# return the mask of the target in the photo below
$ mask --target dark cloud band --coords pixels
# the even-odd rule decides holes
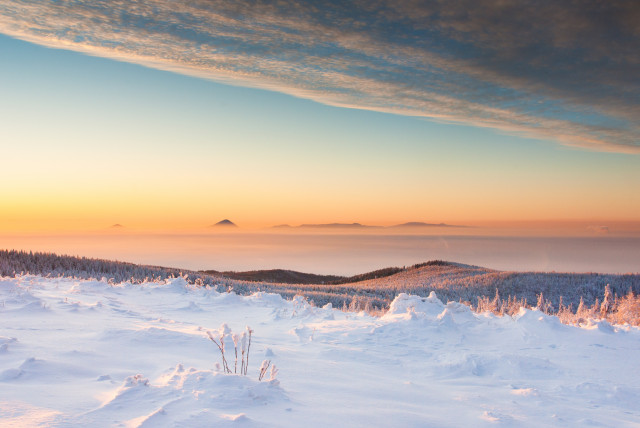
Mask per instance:
[[[368,1],[336,2],[196,0],[186,1],[155,0],[139,1],[96,0],[59,1],[14,0],[0,3],[0,32],[29,41],[186,73],[229,83],[271,89],[333,105],[397,113],[493,128],[592,149],[625,152],[640,152],[640,8],[637,1],[579,2],[537,1]]]

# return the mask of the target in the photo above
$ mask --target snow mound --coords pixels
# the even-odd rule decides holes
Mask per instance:
[[[80,281],[76,282],[68,289],[67,293],[72,294],[92,294],[101,293],[106,291],[113,287],[109,284],[105,282],[101,281]]]
[[[233,415],[234,410],[243,409],[260,408],[278,403],[287,403],[289,399],[277,380],[259,382],[246,376],[230,375],[210,370],[200,370],[192,367],[187,369],[179,363],[174,369],[161,376],[154,382],[140,374],[128,376],[115,393],[113,397],[96,409],[83,416],[80,423],[97,424],[113,418],[123,418],[140,426],[173,426],[191,423],[197,420],[200,426],[208,426],[222,422],[247,422],[251,420],[243,413]]]
[[[393,300],[385,317],[391,317],[395,315],[407,315],[411,318],[435,318],[443,312],[445,306],[437,297],[433,290],[427,298],[401,293]]]
[[[17,342],[17,339],[14,337],[8,337],[0,336],[0,354],[9,352],[9,347]]]

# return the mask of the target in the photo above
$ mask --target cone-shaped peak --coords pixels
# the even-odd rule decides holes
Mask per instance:
[[[237,227],[237,225],[231,221],[227,219],[224,219],[211,226],[214,227]]]

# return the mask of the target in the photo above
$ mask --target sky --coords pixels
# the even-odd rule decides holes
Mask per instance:
[[[16,1],[0,2],[0,146],[0,232],[51,232],[99,230],[117,222],[135,230],[192,230],[227,218],[248,229],[281,224],[348,222],[388,225],[412,221],[463,224],[564,220],[605,226],[609,222],[640,222],[640,8],[636,2],[468,1],[238,2],[226,1]]]

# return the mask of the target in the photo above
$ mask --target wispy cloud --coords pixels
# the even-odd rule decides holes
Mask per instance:
[[[435,1],[393,0],[341,2],[196,0],[186,1],[157,0],[135,1],[115,0],[67,1],[8,0],[0,3],[0,33],[41,44],[144,64],[233,84],[267,88],[337,106],[382,111],[492,128],[596,150],[638,153],[640,149],[640,10],[636,0],[603,2],[511,1]]]

